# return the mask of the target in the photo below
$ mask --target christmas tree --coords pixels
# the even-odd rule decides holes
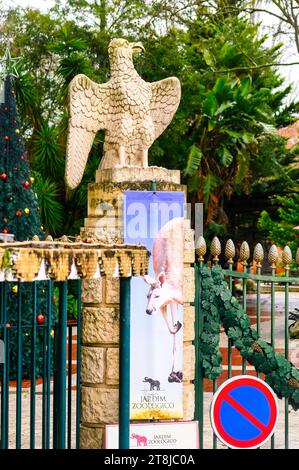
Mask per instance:
[[[0,232],[14,234],[16,241],[31,240],[35,234],[42,240],[44,236],[40,220],[38,202],[34,190],[34,179],[30,177],[29,162],[22,135],[20,121],[17,110],[15,94],[13,88],[13,76],[9,73],[4,79],[4,91],[0,108]],[[10,331],[9,353],[10,359],[9,375],[12,380],[16,377],[17,363],[17,341],[18,289],[21,288],[22,319],[22,378],[30,378],[31,368],[32,334],[33,320],[33,284],[23,282],[21,287],[13,283],[8,283],[7,294],[6,326]],[[36,353],[36,376],[41,376],[43,364],[43,337],[46,333],[47,313],[47,282],[37,282],[37,305],[36,324],[35,328],[37,333],[34,346]],[[53,305],[50,310],[53,318],[55,310]]]
[[[24,145],[24,141],[20,127],[20,121],[17,112],[15,95],[12,84],[13,79],[12,75],[8,75],[5,79],[4,86],[4,103],[1,103],[0,112],[0,213],[1,229],[2,233],[11,233],[15,235],[15,239],[19,241],[31,239],[35,235],[43,238],[43,232],[40,222],[38,202],[34,193],[33,186],[34,179],[30,177],[28,160]]]

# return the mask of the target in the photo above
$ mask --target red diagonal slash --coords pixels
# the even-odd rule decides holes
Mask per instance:
[[[267,426],[266,426],[262,423],[253,415],[239,403],[228,394],[224,395],[224,400],[228,403],[241,414],[249,421],[261,431],[264,432],[268,431],[267,430]]]
[[[218,437],[228,446],[234,448],[254,448],[258,447],[266,441],[273,432],[276,424],[278,415],[277,404],[275,397],[271,389],[261,380],[256,378],[245,376],[240,376],[229,380],[227,384],[223,384],[217,392],[211,408],[211,415],[212,425]],[[230,394],[230,392],[242,386],[246,386],[253,387],[259,390],[264,396],[267,399],[270,413],[269,418],[269,422],[265,425],[254,415],[239,403],[237,398],[233,398]],[[259,435],[253,438],[247,439],[240,439],[233,437],[234,431],[230,434],[226,431],[220,418],[222,405],[224,402],[228,404],[249,422],[259,431]],[[237,436],[238,433],[236,428]]]

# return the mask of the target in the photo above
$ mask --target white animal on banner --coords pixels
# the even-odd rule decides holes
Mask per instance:
[[[184,218],[174,218],[161,228],[154,240],[152,251],[153,263],[153,268],[155,275],[155,279],[148,275],[144,276],[144,280],[150,287],[147,297],[148,300],[146,310],[147,314],[151,315],[155,312],[160,311],[166,323],[169,332],[173,337],[173,356],[172,369],[168,378],[168,382],[182,382],[183,377],[183,373],[181,369],[181,344],[178,340],[177,332],[181,329],[182,325],[178,319],[178,305],[183,304],[183,270],[184,222]]]

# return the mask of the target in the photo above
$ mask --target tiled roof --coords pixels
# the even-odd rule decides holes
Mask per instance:
[[[286,145],[286,146],[289,150],[299,143],[299,120],[298,120],[292,124],[291,125],[284,128],[279,129],[278,132],[279,135],[288,139]]]

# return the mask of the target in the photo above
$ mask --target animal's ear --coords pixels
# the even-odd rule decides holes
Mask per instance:
[[[156,284],[158,282],[155,279],[148,275],[144,275],[146,276],[143,276],[144,281],[149,285],[151,286]]]
[[[158,276],[158,279],[161,284],[162,286],[163,284],[166,280],[166,277],[165,272],[161,272]]]

